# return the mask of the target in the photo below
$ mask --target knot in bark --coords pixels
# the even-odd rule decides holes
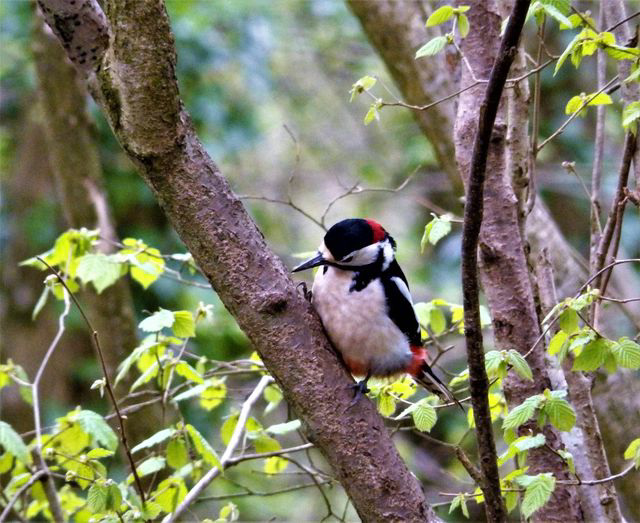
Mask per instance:
[[[282,312],[286,309],[288,300],[287,295],[281,291],[267,291],[262,294],[258,309],[261,313],[274,315]]]

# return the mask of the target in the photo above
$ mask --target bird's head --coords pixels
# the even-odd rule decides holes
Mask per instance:
[[[327,232],[322,243],[318,249],[318,254],[294,268],[293,273],[322,265],[330,265],[346,270],[359,270],[377,263],[380,264],[381,270],[385,270],[393,260],[395,255],[395,241],[380,224],[372,220],[354,218],[343,220],[332,226]]]

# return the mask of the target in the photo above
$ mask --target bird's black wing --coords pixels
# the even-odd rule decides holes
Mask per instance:
[[[385,291],[388,313],[391,319],[404,334],[408,337],[409,341],[412,346],[421,346],[421,334],[420,327],[413,306],[406,277],[396,260],[393,260],[388,269],[382,273],[381,281]]]

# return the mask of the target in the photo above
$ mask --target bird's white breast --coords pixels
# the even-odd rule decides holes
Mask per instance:
[[[333,344],[341,353],[345,359],[355,362],[375,375],[389,375],[403,370],[411,359],[412,355],[407,338],[389,317],[383,287],[379,279],[374,279],[363,290],[350,292],[354,272],[328,267],[326,271],[319,269],[313,284],[313,303]]]

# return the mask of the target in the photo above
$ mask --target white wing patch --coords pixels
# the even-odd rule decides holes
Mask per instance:
[[[399,277],[395,276],[390,279],[398,288],[402,294],[407,300],[411,305],[417,322],[419,323],[417,315],[413,306],[412,297],[408,288],[404,281]]]

